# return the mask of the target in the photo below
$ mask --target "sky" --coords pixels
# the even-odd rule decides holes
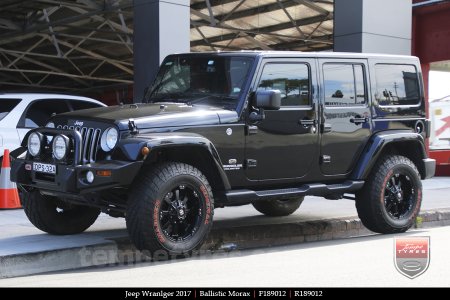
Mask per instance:
[[[429,76],[429,100],[433,100],[445,97],[446,96],[450,96],[450,72],[449,72],[430,71]]]

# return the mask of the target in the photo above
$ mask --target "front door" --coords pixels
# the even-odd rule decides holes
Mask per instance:
[[[264,62],[259,74],[256,90],[279,90],[282,95],[281,106],[280,110],[265,110],[265,119],[256,123],[248,123],[248,130],[246,138],[246,177],[251,180],[262,180],[296,178],[304,177],[310,170],[313,164],[318,158],[318,140],[317,117],[314,99],[314,91],[313,87],[316,82],[315,59],[287,59],[282,61],[278,60],[268,60]]]
[[[371,131],[370,109],[368,104],[369,96],[368,89],[367,60],[332,60],[322,59],[318,61],[321,69],[321,80],[323,88],[321,95],[321,104],[323,108],[321,127],[322,136],[321,139],[321,155],[320,160],[322,173],[326,175],[335,175],[346,174],[351,171],[370,135]]]

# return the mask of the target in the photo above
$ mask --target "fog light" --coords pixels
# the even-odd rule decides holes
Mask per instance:
[[[36,156],[40,154],[42,142],[42,135],[38,133],[34,132],[32,133],[31,133],[28,139],[28,151],[32,156]]]
[[[88,171],[86,174],[86,179],[88,183],[92,183],[94,180],[94,173],[92,171]]]
[[[64,135],[57,135],[53,140],[52,144],[52,148],[54,157],[58,160],[62,160],[65,159],[69,149],[69,138]]]

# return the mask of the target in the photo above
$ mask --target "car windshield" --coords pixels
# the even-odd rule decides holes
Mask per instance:
[[[179,102],[196,105],[209,105],[222,107],[230,109],[236,109],[239,97],[244,88],[253,59],[245,57],[209,56],[171,56],[164,61],[161,66],[155,81],[152,87],[146,96],[146,100],[152,102]]]

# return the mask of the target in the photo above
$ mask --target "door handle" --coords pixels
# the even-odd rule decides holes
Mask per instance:
[[[301,119],[303,120],[299,120],[299,124],[303,125],[304,127],[315,126],[316,124],[316,120],[314,119],[315,120],[305,119]]]
[[[350,119],[350,122],[355,124],[356,125],[357,125],[369,122],[369,118],[367,117],[362,117],[358,115],[356,116],[355,117]]]

